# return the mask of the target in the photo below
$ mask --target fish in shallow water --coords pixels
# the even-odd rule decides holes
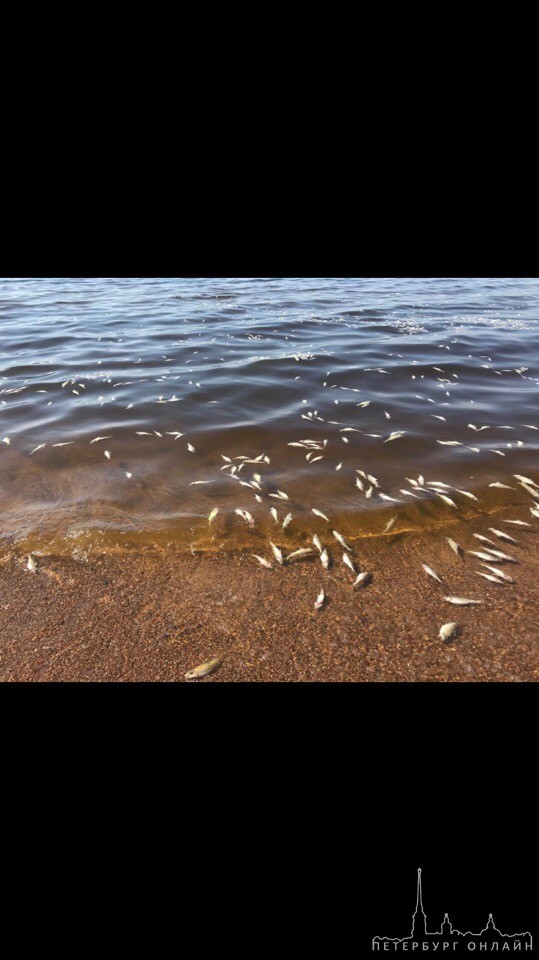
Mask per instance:
[[[517,541],[509,535],[502,531],[498,530],[495,528],[489,528],[489,531],[495,534],[499,538],[505,541],[518,545],[518,541]]]
[[[456,597],[444,597],[445,601],[458,606],[470,606],[479,605],[483,603],[483,601],[472,600],[464,598]]]
[[[264,567],[268,569],[273,569],[271,563],[270,563],[264,558],[258,555],[251,555]]]
[[[439,636],[442,641],[446,643],[455,636],[459,629],[459,625],[455,622],[451,622],[442,626],[439,633]]]
[[[223,662],[226,657],[222,656],[199,666],[185,674],[185,679],[188,680],[202,679],[213,673]]]
[[[442,584],[443,582],[434,570],[425,564],[422,564],[422,567],[427,574],[438,582]]]
[[[358,586],[362,586],[367,584],[371,578],[371,573],[364,572],[359,574],[357,578],[353,584],[354,587]]]
[[[343,553],[343,562],[354,574],[356,573],[356,569],[353,561],[347,553]]]
[[[462,548],[455,541],[450,538],[446,538],[448,544],[454,553],[460,558],[462,554]]]
[[[323,590],[322,590],[319,595],[314,605],[314,606],[316,610],[320,610],[324,606],[325,600],[325,594]]]
[[[26,569],[32,573],[38,573],[38,564],[36,559],[33,555],[29,555]]]

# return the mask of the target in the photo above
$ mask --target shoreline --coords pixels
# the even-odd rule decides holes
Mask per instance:
[[[446,532],[466,550],[482,550],[473,533],[489,536],[487,515],[450,524],[450,528],[361,538],[350,545],[359,569],[373,574],[370,585],[354,589],[352,573],[341,563],[342,551],[326,532],[322,542],[330,546],[335,564],[324,572],[315,550],[311,558],[266,571],[247,553],[186,554],[160,549],[97,555],[81,560],[53,555],[40,557],[37,575],[25,570],[25,559],[11,551],[0,560],[1,682],[184,682],[185,674],[200,664],[224,655],[226,659],[209,678],[196,682],[534,682],[539,681],[539,524],[523,506],[512,509],[507,518],[524,520],[532,527],[498,525],[519,543],[497,542],[497,548],[518,560],[500,567],[516,582],[496,585],[476,575],[487,570],[467,551],[462,559],[451,552],[444,536]],[[459,622],[461,633],[447,645],[438,638],[440,626],[451,621]],[[485,601],[478,607],[455,607],[442,599],[450,594]],[[429,564],[444,581],[444,587],[426,575],[421,564]],[[328,599],[323,609],[316,612],[313,605],[322,587]]]

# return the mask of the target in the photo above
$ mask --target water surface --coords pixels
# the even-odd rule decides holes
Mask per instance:
[[[539,437],[539,283],[537,279],[167,278],[105,278],[11,279],[0,280],[0,441],[0,469],[1,535],[4,545],[75,552],[144,543],[198,550],[267,547],[268,538],[298,546],[327,529],[327,523],[311,513],[315,507],[348,536],[379,535],[393,516],[398,516],[397,530],[449,525],[453,520],[531,500],[513,474],[539,479],[537,456]],[[281,523],[290,512],[294,518],[283,534],[269,512],[275,507]],[[253,531],[234,511],[247,510],[256,522]],[[315,441],[318,450],[288,445]],[[436,493],[445,492],[457,506],[448,506]],[[210,528],[207,516],[217,507],[220,512]],[[428,487],[434,481],[453,489]],[[500,481],[513,489],[490,487]],[[360,473],[376,478],[378,488]]]

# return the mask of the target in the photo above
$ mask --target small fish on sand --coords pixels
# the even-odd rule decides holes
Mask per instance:
[[[515,559],[504,553],[500,551],[491,549],[486,551],[492,556],[500,560],[514,563],[518,563]],[[495,560],[490,562],[496,562]]]
[[[526,527],[531,527],[531,524],[528,523],[520,520],[503,520],[502,522],[509,524]]]
[[[489,571],[497,577],[501,579],[510,583],[514,583],[514,579],[502,570],[495,568],[485,563],[481,565],[486,567]]]
[[[258,555],[253,554],[252,556],[265,568],[268,569],[273,569],[271,563],[264,558]]]
[[[318,510],[313,508],[312,511],[313,514],[323,519],[327,522],[329,523],[330,522],[328,517]]]
[[[518,541],[517,541],[509,535],[502,531],[498,530],[495,528],[489,528],[489,532],[494,533],[498,538],[511,543],[518,545]]]
[[[323,590],[322,589],[314,605],[315,609],[317,610],[321,610],[324,605],[325,601],[325,594]]]
[[[495,542],[481,534],[474,533],[473,536],[475,538],[482,542],[490,544],[490,545],[495,547],[496,546]]]
[[[343,556],[343,562],[355,575],[357,572],[353,561],[351,558],[348,553],[344,553]]]
[[[450,538],[446,538],[448,544],[453,552],[459,557],[461,557],[463,553],[462,548],[455,541]]]
[[[516,489],[512,487],[507,485],[500,482],[489,483],[489,487],[493,488],[506,489],[513,490]]]
[[[445,601],[458,606],[470,606],[481,605],[484,601],[473,600],[464,598],[456,597],[444,597]]]
[[[491,559],[489,554],[483,552],[475,551],[468,551],[469,554],[474,556],[482,560],[487,560]]]
[[[36,558],[31,553],[28,558],[26,569],[34,574],[38,572],[38,564]]]
[[[293,520],[293,516],[290,512],[285,519],[282,525],[282,529],[285,530]]]
[[[270,512],[275,522],[275,523],[280,524],[280,520],[276,508],[271,508]]]
[[[351,550],[351,549],[347,544],[343,537],[338,532],[334,530],[333,532],[332,530],[333,535],[338,542],[347,550]]]
[[[221,657],[203,664],[188,672],[184,675],[186,680],[195,680],[202,679],[209,676],[211,674],[222,664],[225,658],[224,656]]]
[[[495,576],[488,574],[483,573],[479,571],[474,571],[476,574],[489,581],[502,586],[502,581]]]
[[[235,509],[235,513],[243,519],[245,523],[249,525],[251,528],[254,527],[255,522],[253,517],[248,511],[241,509]]]
[[[283,565],[284,563],[283,555],[281,551],[274,543],[270,541],[270,545],[272,549],[275,558],[279,564],[279,565]]]
[[[456,503],[450,498],[445,495],[440,493],[436,493],[436,497],[437,496],[447,505],[455,509],[459,509]]]
[[[441,584],[443,584],[443,582],[438,575],[432,568],[425,564],[421,564],[423,569],[430,577],[434,579]]]
[[[313,537],[313,543],[321,555],[323,552],[323,547],[321,542],[318,536],[316,535],[314,536]]]
[[[459,629],[459,625],[455,622],[450,622],[442,626],[439,633],[439,637],[444,643],[448,643],[457,633]]]
[[[213,521],[217,516],[219,513],[219,508],[214,508],[209,515],[208,520],[209,524],[211,525]]]
[[[327,570],[329,569],[330,561],[329,555],[327,550],[325,549],[324,549],[320,557],[321,562],[324,569]]]
[[[356,579],[352,585],[353,587],[366,585],[371,579],[371,574],[367,572],[363,572],[358,575]]]
[[[387,524],[382,534],[386,534],[390,532],[394,527],[397,521],[398,517],[393,517]]]
[[[313,551],[311,549],[303,548],[297,550],[287,556],[286,563],[288,563],[293,560],[302,558],[312,554]]]

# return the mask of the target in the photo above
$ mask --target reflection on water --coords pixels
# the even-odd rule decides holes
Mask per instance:
[[[0,450],[1,535],[4,543],[71,551],[142,543],[173,544],[186,549],[235,549],[266,545],[269,536],[292,546],[328,529],[327,523],[312,513],[314,507],[351,538],[380,533],[391,517],[398,516],[397,530],[436,526],[512,503],[531,503],[532,495],[513,474],[537,479],[539,374],[539,285],[535,279],[107,279],[0,279]],[[274,507],[281,523],[290,512],[294,518],[283,533],[269,512]],[[246,509],[255,519],[254,531],[234,511]],[[210,527],[207,516],[217,507],[220,511]]]

